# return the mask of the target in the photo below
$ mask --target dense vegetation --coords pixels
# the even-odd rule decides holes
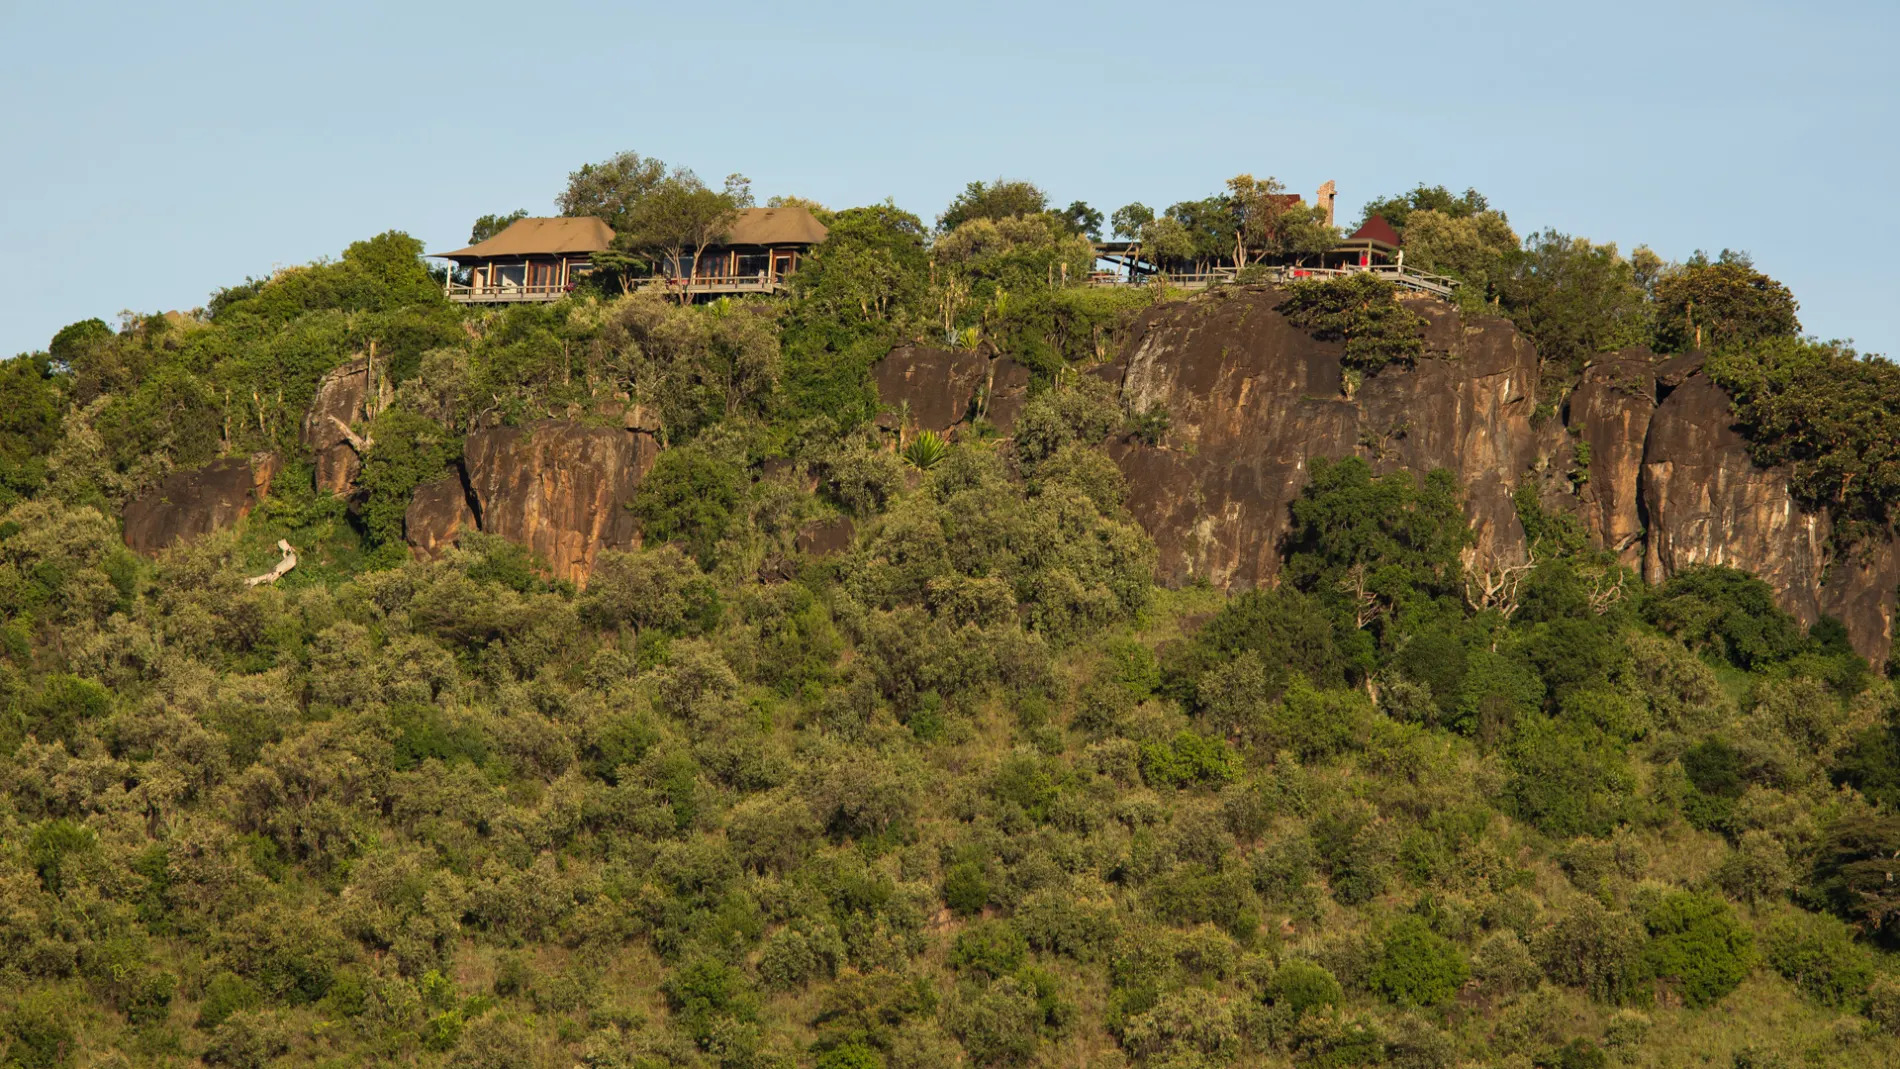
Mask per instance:
[[[1127,413],[1084,367],[1109,355],[1130,315],[1166,292],[1083,289],[1091,208],[1056,209],[1027,182],[973,183],[932,227],[889,204],[824,213],[831,230],[788,299],[683,305],[605,285],[551,305],[468,312],[446,304],[408,237],[383,234],[327,262],[222,291],[203,314],[78,323],[0,374],[0,1066],[355,1064],[602,1067],[1329,1066],[1881,1065],[1900,1061],[1899,893],[1887,875],[1900,841],[1900,703],[1829,619],[1804,630],[1755,578],[1727,569],[1690,570],[1652,591],[1527,491],[1519,509],[1537,564],[1501,575],[1470,572],[1460,487],[1447,474],[1375,476],[1363,462],[1314,460],[1272,590],[1161,590],[1103,438],[1165,435],[1166,413]],[[1636,341],[1671,350],[1701,330],[1764,458],[1794,460],[1809,494],[1869,524],[1886,522],[1889,369],[1794,337],[1793,308],[1738,258],[1666,268],[1555,234],[1520,243],[1481,195],[1423,188],[1386,204],[1413,249],[1530,330],[1559,369]],[[436,563],[410,561],[400,535],[409,492],[455,463],[469,428],[551,415],[592,420],[616,393],[651,407],[667,447],[633,503],[649,549],[604,555],[585,590],[553,580],[516,546],[474,534]],[[122,548],[115,512],[170,469],[267,448],[298,459],[297,427],[322,373],[362,353],[383,376],[355,497],[317,495],[298,460],[243,527],[144,561]],[[886,448],[866,372],[894,344],[917,337],[1000,348],[1035,369],[1038,387],[1008,439],[977,433]],[[650,270],[695,236],[668,214],[730,209],[694,177],[631,154],[578,171],[562,205],[624,215]],[[1313,225],[1249,177],[1208,201],[1113,215],[1159,244],[1197,219],[1226,243],[1180,255],[1297,256]],[[1385,288],[1356,280],[1299,289],[1287,312],[1344,342],[1357,374],[1417,357],[1416,324]],[[814,560],[791,548],[801,525],[841,514],[859,524],[850,552]],[[304,559],[280,584],[245,587],[283,536]]]

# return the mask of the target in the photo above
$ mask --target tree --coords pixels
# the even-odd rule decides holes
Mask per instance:
[[[1470,973],[1469,963],[1457,946],[1435,932],[1420,917],[1408,917],[1398,923],[1386,937],[1382,957],[1373,974],[1373,985],[1390,1000],[1402,1006],[1433,1006],[1444,1002],[1454,995]]]
[[[1236,267],[1270,258],[1299,260],[1336,247],[1339,239],[1339,232],[1326,224],[1323,209],[1302,203],[1299,197],[1285,192],[1285,187],[1275,178],[1255,179],[1252,175],[1242,174],[1229,179],[1226,188],[1233,225],[1233,261]]]
[[[1591,356],[1640,344],[1650,337],[1649,308],[1632,264],[1618,255],[1615,244],[1596,244],[1549,229],[1526,240],[1524,248],[1513,258],[1501,288],[1503,304],[1514,322],[1537,344],[1542,359],[1579,371]]]
[[[1140,239],[1144,228],[1156,218],[1153,210],[1139,202],[1133,202],[1116,210],[1110,220],[1114,234],[1118,237],[1126,239]]]
[[[940,233],[949,233],[965,223],[977,219],[1001,219],[1019,216],[1040,214],[1048,209],[1047,195],[1039,188],[1028,181],[999,178],[993,182],[971,181],[938,218],[937,228]]]
[[[1411,364],[1423,350],[1424,320],[1397,302],[1396,286],[1369,273],[1355,273],[1343,277],[1294,281],[1286,287],[1287,297],[1279,307],[1280,313],[1321,340],[1344,341],[1343,362],[1347,371],[1370,375],[1393,363]]]
[[[584,165],[569,175],[567,186],[555,203],[563,216],[594,216],[602,219],[617,232],[628,226],[633,216],[633,209],[670,177],[666,165],[659,159],[644,157],[634,151],[624,151],[601,163]]]
[[[1465,284],[1460,291],[1470,290],[1480,297],[1489,297],[1504,280],[1509,265],[1520,243],[1503,214],[1487,210],[1468,215],[1457,215],[1424,208],[1410,214],[1404,237],[1406,265],[1451,275]]]
[[[1430,211],[1451,219],[1468,218],[1489,212],[1488,199],[1474,189],[1468,188],[1462,195],[1453,195],[1444,185],[1430,186],[1421,183],[1408,193],[1378,198],[1368,203],[1361,220],[1362,224],[1375,216],[1381,217],[1403,233],[1412,224],[1412,213]],[[1406,233],[1408,249],[1410,245],[1410,234]],[[1502,213],[1491,213],[1502,219]]]
[[[500,233],[513,223],[527,217],[528,213],[525,209],[518,209],[512,212],[504,214],[490,214],[479,217],[472,226],[469,242],[472,246]]]
[[[741,210],[752,205],[748,179],[736,174],[727,177],[723,190],[710,189],[690,170],[676,169],[628,208],[624,231],[616,228],[615,247],[645,256],[668,279],[690,278],[706,248],[723,239]],[[681,286],[678,296],[682,303],[691,301],[691,295]]]
[[[1820,905],[1831,908],[1848,922],[1885,935],[1891,942],[1894,922],[1900,921],[1900,817],[1881,815],[1843,815],[1830,826],[1820,848],[1807,893]]]
[[[1701,1008],[1720,1000],[1740,985],[1754,965],[1753,934],[1737,919],[1727,902],[1715,896],[1690,892],[1670,892],[1648,909],[1644,920],[1651,937],[1642,957],[1650,974],[1678,985],[1684,1001],[1691,1008]]]
[[[1104,216],[1100,211],[1091,207],[1085,202],[1078,200],[1071,203],[1062,213],[1066,225],[1071,233],[1086,237],[1093,241],[1101,241]]]
[[[1712,263],[1701,252],[1681,267],[1665,272],[1654,284],[1657,350],[1664,352],[1746,345],[1770,338],[1792,337],[1799,334],[1798,303],[1785,285],[1754,269],[1744,256],[1725,250],[1720,259]]]

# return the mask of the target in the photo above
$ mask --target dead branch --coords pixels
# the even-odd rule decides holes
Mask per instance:
[[[357,434],[342,420],[333,414],[328,417],[351,447],[361,456],[374,446],[373,439]]]
[[[245,581],[246,587],[273,584],[294,568],[298,562],[298,557],[289,543],[281,538],[276,544],[282,555],[279,562],[269,571],[260,575],[247,578]]]

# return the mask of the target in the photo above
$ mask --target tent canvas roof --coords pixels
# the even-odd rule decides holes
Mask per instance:
[[[457,260],[479,260],[521,256],[577,254],[599,252],[610,246],[614,233],[603,220],[595,217],[556,217],[552,218],[524,218],[513,223],[488,239],[463,249],[432,255]]]
[[[811,245],[823,242],[829,231],[804,207],[744,208],[733,224],[723,245]]]

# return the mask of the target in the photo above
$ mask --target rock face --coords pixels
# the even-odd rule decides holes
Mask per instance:
[[[968,350],[906,346],[894,350],[873,368],[873,381],[885,411],[879,417],[880,425],[896,430],[900,423],[911,429],[949,433],[979,417],[989,420],[1002,434],[1010,434],[1028,396],[1031,379],[1029,370],[1008,356],[995,356],[984,349]]]
[[[346,427],[365,417],[369,385],[369,363],[359,358],[326,374],[319,384],[300,431],[300,443],[314,455],[316,489],[339,495],[348,494],[361,467],[361,459],[338,423]]]
[[[1603,545],[1617,552],[1625,566],[1642,567],[1644,525],[1641,498],[1642,464],[1657,392],[1654,356],[1646,350],[1634,350],[1587,369],[1567,403],[1566,424],[1589,449],[1588,476],[1580,496],[1585,522]]]
[[[1117,437],[1106,446],[1129,482],[1128,508],[1156,541],[1159,578],[1172,584],[1200,578],[1230,590],[1274,582],[1292,501],[1306,483],[1308,458],[1362,456],[1376,471],[1450,469],[1462,481],[1477,541],[1472,562],[1479,568],[1523,561],[1527,551],[1511,495],[1528,482],[1549,506],[1574,509],[1593,536],[1653,584],[1696,564],[1724,564],[1755,572],[1773,587],[1785,608],[1809,623],[1825,612],[1842,618],[1858,650],[1879,664],[1894,638],[1900,549],[1888,542],[1865,546],[1832,563],[1827,558],[1828,516],[1797,506],[1784,471],[1755,467],[1731,420],[1727,395],[1699,373],[1697,356],[1660,361],[1645,349],[1613,354],[1586,370],[1557,419],[1535,419],[1541,368],[1532,348],[1505,319],[1463,316],[1449,305],[1421,298],[1407,303],[1427,321],[1425,354],[1412,369],[1391,368],[1368,378],[1350,400],[1341,391],[1340,345],[1319,342],[1278,315],[1279,294],[1269,289],[1233,289],[1147,311],[1119,360],[1094,370],[1119,383],[1128,410],[1164,409],[1172,424],[1159,447]]]
[[[429,560],[439,559],[464,531],[478,530],[477,518],[468,501],[468,492],[459,473],[419,485],[415,491],[404,517],[405,541],[418,559]]]
[[[601,549],[628,549],[638,545],[637,523],[626,506],[659,453],[652,437],[610,427],[593,427],[553,420],[475,431],[464,442],[464,464],[482,531],[519,543],[544,559],[556,576],[584,582]]]
[[[968,419],[988,381],[990,358],[978,350],[900,347],[881,360],[873,370],[874,383],[882,403],[888,408],[901,410],[898,414],[885,416],[894,426],[900,421],[915,429],[945,432]]]
[[[1669,394],[1653,414],[1645,445],[1643,467],[1643,504],[1652,522],[1645,545],[1644,577],[1653,584],[1693,565],[1726,565],[1754,572],[1775,588],[1784,607],[1807,622],[1816,618],[1830,520],[1825,513],[1803,511],[1794,502],[1785,471],[1754,466],[1739,434],[1732,428],[1728,396],[1705,377],[1696,373]]]
[[[270,484],[281,463],[275,453],[261,453],[248,458],[226,458],[186,471],[175,472],[150,491],[128,504],[124,513],[124,538],[128,548],[150,556],[175,544],[236,525],[267,495]]]
[[[1123,401],[1133,412],[1159,408],[1170,414],[1171,428],[1159,448],[1123,440],[1109,449],[1129,481],[1129,508],[1156,540],[1162,578],[1173,583],[1200,576],[1221,587],[1249,586],[1273,581],[1290,505],[1306,482],[1308,458],[1362,455],[1377,471],[1451,469],[1464,484],[1481,562],[1521,559],[1525,548],[1510,496],[1519,478],[1536,466],[1539,438],[1531,426],[1539,373],[1535,352],[1505,321],[1486,319],[1466,324],[1450,306],[1434,303],[1414,306],[1427,319],[1427,356],[1411,369],[1390,369],[1367,379],[1353,400],[1341,392],[1340,345],[1318,342],[1274,312],[1280,297],[1271,290],[1242,290],[1151,310],[1133,332],[1122,382]]]

